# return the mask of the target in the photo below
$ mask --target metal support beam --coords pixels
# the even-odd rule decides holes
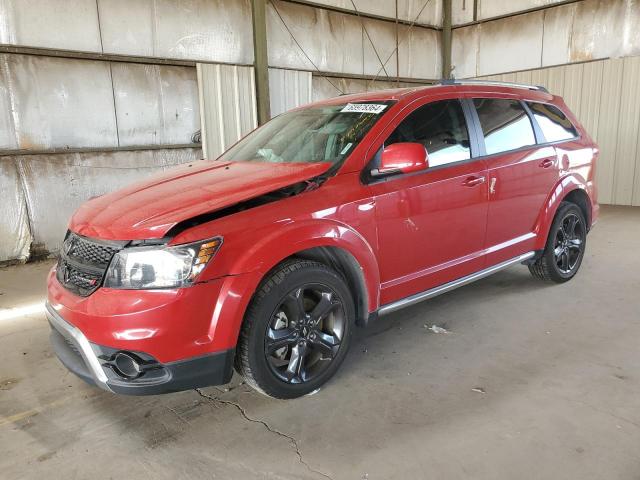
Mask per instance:
[[[270,105],[269,86],[267,42],[266,17],[266,0],[252,0],[252,16],[254,51],[254,62],[256,93],[258,124],[262,125],[270,119]]]
[[[442,41],[442,77],[446,79],[451,78],[451,69],[452,47],[451,43],[452,35],[452,0],[443,0],[443,18]]]

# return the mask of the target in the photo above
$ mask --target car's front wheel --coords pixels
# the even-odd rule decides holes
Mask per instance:
[[[545,249],[541,257],[533,264],[528,266],[533,277],[558,283],[563,283],[573,278],[579,269],[585,252],[587,229],[586,219],[580,208],[573,203],[563,202],[558,209],[549,233]]]
[[[336,371],[344,359],[348,349],[355,316],[355,309],[348,286],[340,274],[323,264],[309,260],[295,259],[283,263],[262,282],[247,311],[240,334],[235,364],[237,370],[245,379],[247,383],[262,393],[277,398],[294,398],[313,392],[326,382]]]

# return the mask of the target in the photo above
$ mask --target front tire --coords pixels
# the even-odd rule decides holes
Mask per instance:
[[[236,370],[244,377],[246,383],[267,396],[284,399],[295,398],[315,391],[332,377],[346,356],[349,346],[355,318],[355,309],[350,290],[341,275],[325,265],[317,262],[299,259],[294,259],[283,263],[265,278],[250,304],[241,329],[235,363]]]
[[[542,256],[533,264],[528,266],[531,274],[538,279],[559,283],[563,283],[573,278],[579,270],[584,254],[586,246],[587,223],[583,212],[577,205],[567,202],[562,202],[553,221]]]

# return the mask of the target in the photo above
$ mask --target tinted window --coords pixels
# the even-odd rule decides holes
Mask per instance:
[[[515,149],[536,143],[532,124],[520,101],[504,99],[473,99],[478,114],[485,140],[486,155]]]
[[[456,100],[447,100],[427,104],[417,109],[403,120],[385,142],[385,145],[402,142],[415,142],[424,145],[428,153],[430,166],[436,166],[458,161],[470,159],[469,137],[461,104]]]
[[[574,138],[578,136],[577,132],[575,128],[564,114],[556,107],[552,105],[537,103],[527,103],[533,113],[536,120],[542,131],[546,141],[551,142],[559,141]]]

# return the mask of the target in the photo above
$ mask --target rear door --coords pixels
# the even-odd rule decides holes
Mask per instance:
[[[398,142],[418,142],[425,146],[429,157],[429,168],[420,172],[367,180],[375,200],[378,237],[378,256],[381,279],[381,304],[386,304],[480,270],[484,264],[483,246],[487,212],[487,173],[484,161],[472,158],[472,145],[466,119],[469,113],[458,99],[447,99],[410,107],[383,132],[384,142],[367,169],[376,168],[376,161],[383,147]]]
[[[480,148],[483,152],[488,168],[489,206],[485,247],[487,251],[487,264],[492,265],[505,261],[532,250],[537,233],[535,227],[538,216],[559,175],[558,160],[554,146],[541,144],[544,140],[538,127],[533,121],[529,108],[518,99],[500,98],[474,98],[471,102],[476,113],[481,134]]]

